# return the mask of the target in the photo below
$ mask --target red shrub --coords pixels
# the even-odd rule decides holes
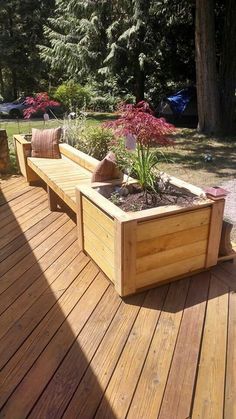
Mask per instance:
[[[129,104],[123,105],[118,109],[119,118],[114,121],[109,121],[104,124],[107,128],[111,128],[117,136],[125,136],[132,133],[135,136],[138,143],[145,146],[152,145],[159,145],[164,146],[172,144],[172,140],[167,136],[175,131],[175,127],[171,124],[167,123],[164,118],[156,118],[149,106],[144,100],[136,105]]]
[[[24,118],[30,118],[32,114],[37,113],[35,112],[41,111],[45,113],[47,110],[47,108],[58,106],[60,106],[60,103],[56,101],[50,99],[47,93],[46,92],[36,93],[35,97],[27,97],[25,101],[25,104],[29,106],[24,111]]]

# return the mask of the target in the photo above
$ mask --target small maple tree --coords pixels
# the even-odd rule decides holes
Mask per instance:
[[[24,103],[28,106],[24,111],[23,114],[24,114],[24,118],[28,119],[29,118],[35,113],[39,112],[37,111],[43,111],[41,112],[46,113],[48,108],[58,106],[60,106],[60,103],[56,101],[50,99],[47,93],[45,92],[39,92],[41,93],[37,93],[34,97],[27,97]]]
[[[140,185],[145,192],[146,202],[148,199],[148,194],[156,194],[158,191],[156,171],[154,170],[158,163],[157,151],[154,147],[160,146],[160,147],[172,145],[173,141],[169,136],[175,131],[175,127],[167,122],[164,118],[156,118],[153,113],[149,105],[144,100],[135,105],[130,104],[122,105],[118,110],[119,117],[116,120],[107,122],[104,125],[108,128],[112,129],[117,139],[117,149],[118,151],[121,137],[127,138],[131,135],[135,139],[134,148],[136,148],[136,153],[132,155],[131,162],[132,160],[131,166],[125,170],[129,173],[134,173],[138,180]],[[114,141],[112,145],[114,152],[116,147]]]
[[[131,134],[136,138],[136,142],[144,146],[156,145],[165,146],[170,145],[174,142],[167,136],[175,132],[175,127],[163,118],[156,118],[148,103],[143,101],[135,105],[129,104],[121,105],[117,112],[119,116],[116,120],[104,123],[107,128],[111,128],[117,137],[126,136]]]

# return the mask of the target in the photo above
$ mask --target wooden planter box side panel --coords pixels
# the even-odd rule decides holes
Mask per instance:
[[[200,209],[177,215],[174,215],[151,221],[138,223],[137,227],[136,282],[136,287],[141,288],[196,270],[204,268],[205,264],[208,242],[211,208]]]
[[[38,177],[36,173],[29,167],[27,163],[27,159],[31,154],[31,143],[27,142],[21,135],[16,135],[15,137],[14,135],[16,153],[19,169],[21,173],[25,178],[28,182],[33,182],[38,180]]]
[[[115,277],[115,224],[114,220],[97,207],[86,198],[82,196],[82,211],[83,247],[84,249],[100,267],[112,282],[114,283]]]
[[[208,245],[207,256],[206,261],[206,265],[205,265],[207,268],[216,265],[218,260],[219,251],[221,235],[223,222],[223,218],[225,202],[225,199],[220,199],[215,201],[214,202],[212,206],[210,225],[210,229]]]

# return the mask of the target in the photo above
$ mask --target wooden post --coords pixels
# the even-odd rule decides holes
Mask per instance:
[[[57,207],[58,201],[58,196],[47,184],[48,201],[50,211],[58,211],[58,205]]]
[[[121,286],[122,296],[125,296],[130,294],[134,294],[136,290],[136,255],[137,243],[136,245],[137,239],[137,221],[135,220],[123,224],[123,237],[122,266],[122,282]]]
[[[8,140],[6,130],[0,130],[0,173],[7,173],[9,169],[10,163],[9,153]]]
[[[78,188],[76,188],[76,194],[77,210],[76,214],[77,218],[77,224],[78,240],[80,248],[84,251],[84,247],[83,228],[83,217],[82,198],[82,194]]]
[[[208,268],[217,264],[219,252],[221,234],[223,221],[223,216],[225,203],[225,199],[217,199],[213,204],[211,214],[210,229],[209,234],[207,254],[206,258],[205,267]]]
[[[233,226],[233,224],[229,222],[225,221],[223,221],[221,236],[219,251],[219,256],[226,256],[232,254],[233,250],[230,236]]]

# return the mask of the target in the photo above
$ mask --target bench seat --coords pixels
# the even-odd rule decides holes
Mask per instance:
[[[31,154],[31,143],[24,139],[23,135],[15,135],[14,137],[17,157],[19,168],[22,173],[29,184],[43,180],[47,186],[49,201],[49,207],[52,211],[57,210],[57,199],[58,197],[71,208],[72,211],[77,212],[76,197],[76,186],[81,185],[91,185],[92,174],[100,161],[65,143],[60,143],[59,147],[61,155],[61,159],[56,159],[29,157]],[[127,180],[126,176],[121,175],[119,179],[110,180],[109,183],[119,183],[123,180]],[[128,181],[133,181],[130,177]]]
[[[76,211],[76,200],[75,189],[76,185],[83,184],[91,184],[92,172],[74,162],[68,158],[62,155],[62,159],[57,159],[35,158],[28,157],[27,162],[29,167],[52,189],[75,213]]]

